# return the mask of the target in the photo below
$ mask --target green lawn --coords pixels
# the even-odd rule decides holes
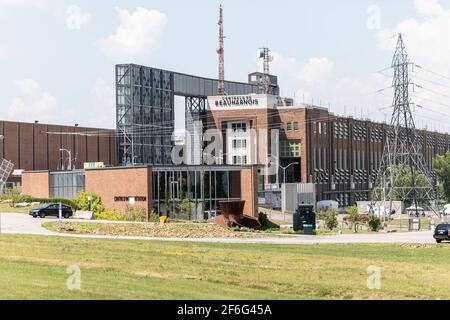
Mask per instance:
[[[29,213],[29,211],[33,208],[39,207],[39,205],[35,206],[31,206],[23,208],[21,208],[11,207],[10,204],[6,203],[0,203],[0,212],[7,213]]]
[[[314,299],[387,299],[391,298],[406,299],[450,299],[450,286],[444,285],[450,281],[450,245],[401,246],[397,245],[313,245],[297,246],[277,245],[180,243],[24,236],[0,235],[0,299]],[[77,264],[81,269],[81,291],[66,290],[66,267]],[[382,267],[382,290],[367,289],[367,268],[373,265]]]

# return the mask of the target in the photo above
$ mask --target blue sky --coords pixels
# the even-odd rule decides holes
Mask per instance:
[[[450,0],[424,0],[369,1],[361,0],[281,1],[194,0],[136,1],[132,0],[100,1],[50,0],[0,0],[0,58],[1,72],[0,119],[73,124],[107,127],[114,127],[114,64],[132,62],[209,77],[217,77],[217,24],[218,6],[222,2],[225,12],[226,79],[245,82],[247,74],[260,68],[256,55],[258,47],[267,46],[273,51],[272,73],[279,75],[283,95],[293,97],[299,102],[330,103],[333,112],[350,114],[382,120],[386,117],[378,109],[389,105],[391,92],[374,93],[389,84],[389,78],[375,73],[389,65],[395,40],[389,37],[400,31],[404,33],[409,52],[415,62],[445,74],[450,74],[450,45],[447,40],[450,29]],[[422,96],[432,101],[418,118],[418,126],[434,123],[435,129],[448,130],[442,114],[442,104],[450,104],[443,94],[431,96],[424,92]],[[445,94],[450,91],[450,80],[423,75],[432,90]],[[430,81],[437,82],[444,85],[432,85]],[[444,36],[443,43],[436,41]]]

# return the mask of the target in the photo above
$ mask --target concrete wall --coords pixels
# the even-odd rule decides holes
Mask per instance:
[[[49,171],[43,171],[39,172],[35,171],[36,172],[24,172],[22,175],[22,194],[27,195],[38,198],[49,198]]]
[[[127,201],[120,198],[135,197],[143,197],[146,201],[136,201],[135,206],[144,208],[149,212],[152,208],[152,195],[151,191],[152,185],[152,171],[150,167],[135,167],[133,168],[118,168],[92,169],[86,170],[85,181],[85,188],[86,192],[91,192],[100,196],[104,205],[108,208],[116,210],[121,213],[125,212]]]

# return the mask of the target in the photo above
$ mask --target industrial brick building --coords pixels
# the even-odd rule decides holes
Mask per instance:
[[[87,128],[75,126],[66,126],[36,123],[29,123],[5,121],[0,121],[0,135],[3,137],[0,141],[0,158],[4,158],[10,161],[14,164],[14,169],[18,172],[25,170],[60,170],[67,169],[70,163],[68,152],[60,150],[65,149],[71,152],[71,163],[73,169],[82,169],[85,162],[102,162],[106,165],[114,165],[116,161],[115,140],[115,130],[94,128]],[[9,183],[20,183],[20,175],[15,175],[10,178]]]
[[[281,167],[286,168],[286,183],[304,182],[316,184],[317,200],[336,200],[343,206],[348,206],[360,201],[369,200],[381,162],[389,126],[387,124],[336,115],[321,107],[301,105],[299,106],[287,105],[276,96],[253,95],[247,104],[245,96],[227,97],[210,97],[205,123],[208,128],[215,128],[223,131],[224,151],[220,161],[226,164],[267,164],[267,159],[257,158],[256,152],[261,152],[266,155],[276,155],[280,168],[277,174],[267,177],[264,181],[265,185],[283,183],[284,176]],[[433,158],[450,150],[450,135],[441,133],[418,130],[418,136],[427,164],[431,170]],[[279,131],[272,139],[274,129]],[[274,141],[278,145],[274,149],[272,145]]]

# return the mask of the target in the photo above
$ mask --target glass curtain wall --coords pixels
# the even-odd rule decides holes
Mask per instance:
[[[231,174],[235,171],[212,169],[194,169],[188,168],[184,170],[154,169],[152,182],[153,184],[153,203],[154,209],[161,216],[167,216],[174,219],[191,220],[203,221],[220,214],[219,205],[219,201],[228,200],[240,200],[240,174]],[[231,184],[234,188],[231,192]]]
[[[68,172],[50,172],[50,185],[49,183],[50,190],[50,198],[56,198],[71,199],[75,197],[79,192],[83,192],[85,189],[85,175],[84,171],[72,171]]]

